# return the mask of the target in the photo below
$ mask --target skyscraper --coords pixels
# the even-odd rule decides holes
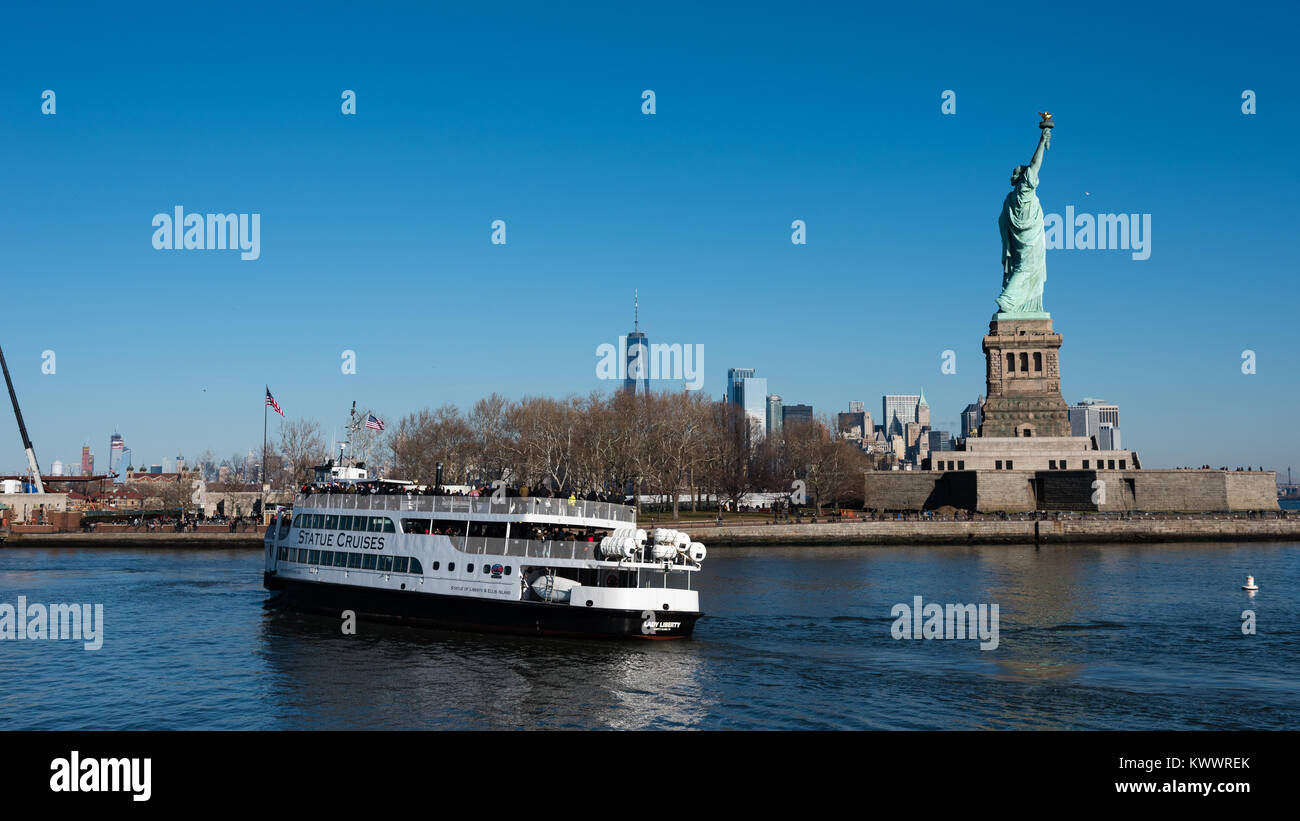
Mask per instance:
[[[782,429],[782,401],[780,395],[770,394],[767,398],[766,432],[768,436],[779,436]]]
[[[939,451],[950,451],[954,449],[952,441],[948,431],[931,430],[927,432],[928,449],[931,453]]]
[[[804,404],[796,404],[783,406],[783,428],[786,428],[793,424],[813,423],[814,419],[812,406]]]
[[[649,388],[648,381],[650,370],[650,351],[647,335],[639,331],[639,294],[634,290],[634,330],[625,337],[626,371],[623,388],[627,392],[646,394]]]
[[[886,439],[894,435],[903,436],[905,432],[905,426],[909,423],[917,421],[918,407],[922,398],[918,395],[884,395],[882,399],[882,417],[883,433]]]
[[[979,430],[982,423],[982,411],[984,403],[984,396],[980,394],[976,403],[968,404],[963,411],[961,417],[961,438],[965,439],[969,437],[978,435]]]
[[[1072,436],[1081,437],[1091,437],[1097,434],[1100,423],[1098,410],[1094,407],[1080,404],[1068,408],[1068,415]]]
[[[849,401],[849,412],[840,412],[837,416],[838,433],[843,437],[853,440],[860,440],[865,437],[870,437],[872,433],[870,415],[864,411],[864,403],[860,401]]]
[[[728,372],[727,387],[727,401],[732,404],[743,405],[743,380],[747,378],[753,378],[755,374],[754,368],[730,368]]]
[[[745,368],[732,368],[728,370],[727,401],[740,407],[749,421],[751,435],[762,437],[767,429],[767,379],[754,377],[755,369]]]
[[[1099,450],[1122,450],[1120,429],[1116,426],[1109,423],[1102,423],[1098,425],[1097,440],[1097,445]]]
[[[121,459],[125,454],[124,438],[115,430],[110,439],[110,448],[107,472],[111,475],[114,471],[116,461],[116,467],[120,469],[121,465]]]
[[[1098,417],[1098,424],[1109,424],[1118,427],[1119,423],[1118,417],[1119,409],[1117,405],[1093,398],[1085,398],[1074,407],[1088,407],[1096,410]]]

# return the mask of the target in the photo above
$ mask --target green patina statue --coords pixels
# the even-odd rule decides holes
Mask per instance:
[[[1003,280],[1001,293],[996,301],[1000,312],[994,318],[1049,318],[1043,308],[1043,290],[1046,279],[1044,217],[1036,192],[1039,170],[1044,152],[1050,145],[1050,133],[1054,126],[1050,113],[1041,112],[1040,140],[1029,166],[1016,166],[1010,180],[1013,189],[1004,200],[999,220],[999,226],[1002,243]]]

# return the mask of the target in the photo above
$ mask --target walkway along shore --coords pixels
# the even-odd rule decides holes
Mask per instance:
[[[987,545],[1004,544],[1126,543],[1271,541],[1300,543],[1300,517],[1279,518],[1175,518],[999,520],[954,521],[946,520],[868,521],[791,524],[754,524],[734,525],[690,522],[676,525],[711,548],[730,546],[793,546],[947,544]],[[261,531],[234,533],[10,533],[0,547],[200,548],[219,549],[261,548]]]

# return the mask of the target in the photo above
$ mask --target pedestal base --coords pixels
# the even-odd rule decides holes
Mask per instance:
[[[983,410],[982,437],[1069,437],[1070,429],[1067,406],[1060,393],[1059,350],[1062,343],[1062,336],[1054,332],[1049,313],[1037,314],[996,314],[990,323],[989,334],[983,339],[983,349],[987,358],[987,398]]]

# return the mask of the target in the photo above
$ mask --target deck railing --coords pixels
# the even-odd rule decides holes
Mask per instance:
[[[389,511],[394,512],[526,515],[531,514],[577,519],[591,519],[610,520],[631,525],[636,521],[635,508],[612,503],[560,498],[508,497],[503,499],[457,496],[430,496],[398,494],[347,494],[314,493],[297,495],[294,506],[307,506],[327,509]]]
[[[450,536],[451,543],[460,551],[471,554],[510,557],[549,559],[571,559],[594,560],[598,558],[596,554],[597,543],[589,542],[493,538],[483,537]]]

